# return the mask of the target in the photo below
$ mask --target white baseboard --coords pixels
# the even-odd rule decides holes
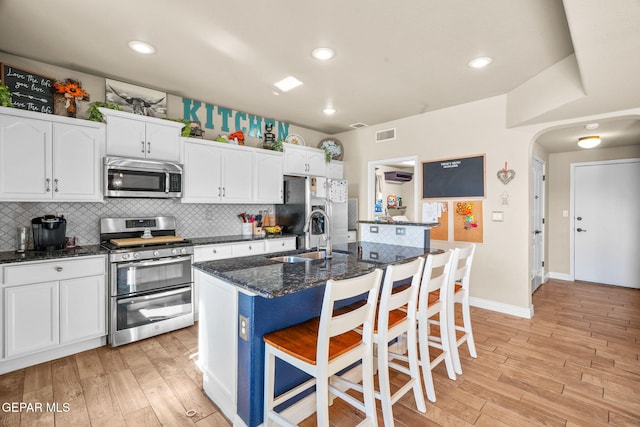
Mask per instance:
[[[550,272],[548,274],[548,278],[553,279],[569,281],[573,281],[574,279],[572,275],[564,273]]]
[[[470,305],[476,307],[489,310],[520,317],[529,319],[533,317],[533,305],[528,308],[506,304],[494,301],[482,299],[474,297],[470,297]]]

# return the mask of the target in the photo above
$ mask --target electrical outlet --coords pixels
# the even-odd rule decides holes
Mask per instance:
[[[396,227],[396,235],[402,235],[402,236],[406,234],[406,229],[403,227]]]
[[[239,337],[244,340],[248,342],[248,318],[244,316],[240,315],[239,318],[239,323],[238,327],[239,331]]]

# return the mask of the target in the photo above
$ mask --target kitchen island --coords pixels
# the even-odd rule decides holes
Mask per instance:
[[[199,363],[203,372],[203,386],[206,393],[235,425],[257,426],[262,422],[264,350],[262,338],[265,334],[319,316],[326,282],[330,279],[344,279],[364,274],[376,268],[383,268],[390,264],[406,261],[429,253],[429,249],[365,242],[334,246],[333,259],[313,259],[302,262],[282,262],[272,258],[303,254],[311,251],[300,250],[273,254],[204,262],[193,264],[200,283]],[[302,382],[305,378],[299,371],[285,364],[277,364],[276,393],[282,392]],[[303,401],[289,408],[291,419],[300,421],[313,412]]]

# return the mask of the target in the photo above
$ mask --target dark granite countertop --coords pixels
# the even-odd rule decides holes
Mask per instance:
[[[64,249],[51,251],[42,251],[28,250],[23,253],[18,253],[14,251],[0,251],[0,264],[58,259],[65,258],[108,254],[108,250],[102,248],[99,244]],[[238,235],[196,238],[190,239],[195,246],[200,245],[229,243],[291,237],[296,236],[288,233],[283,235],[271,236],[264,237],[260,236],[246,236]]]
[[[40,251],[28,250],[23,253],[18,253],[14,251],[6,251],[0,252],[0,264],[36,261],[57,259],[79,257],[83,256],[102,255],[109,253],[99,245],[87,245],[77,247],[51,251]]]
[[[399,225],[410,226],[433,227],[437,227],[441,225],[438,222],[434,223],[410,222],[404,221],[395,221],[391,220],[387,221],[362,220],[359,220],[358,223],[368,224],[383,225]]]
[[[257,235],[250,236],[238,235],[204,237],[188,238],[195,246],[204,245],[215,244],[234,243],[247,241],[266,240],[275,239],[297,237],[293,234],[281,234],[279,235],[268,235],[264,237]]]
[[[412,259],[431,252],[425,249],[366,242],[357,242],[344,245],[335,245],[332,259],[309,260],[305,262],[287,263],[272,260],[273,257],[305,253],[310,251],[302,250],[196,263],[195,268],[226,281],[240,288],[267,298],[279,297],[324,284],[330,279],[344,279],[358,276],[377,268],[383,268],[390,264]]]

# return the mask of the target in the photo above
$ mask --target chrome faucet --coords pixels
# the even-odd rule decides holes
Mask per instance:
[[[303,230],[305,233],[309,231],[311,220],[314,214],[320,214],[324,216],[325,220],[325,236],[326,246],[324,247],[325,253],[325,258],[332,258],[332,250],[330,221],[328,215],[324,210],[320,209],[313,209],[309,214],[306,220],[305,225]],[[318,249],[322,249],[320,246]]]

